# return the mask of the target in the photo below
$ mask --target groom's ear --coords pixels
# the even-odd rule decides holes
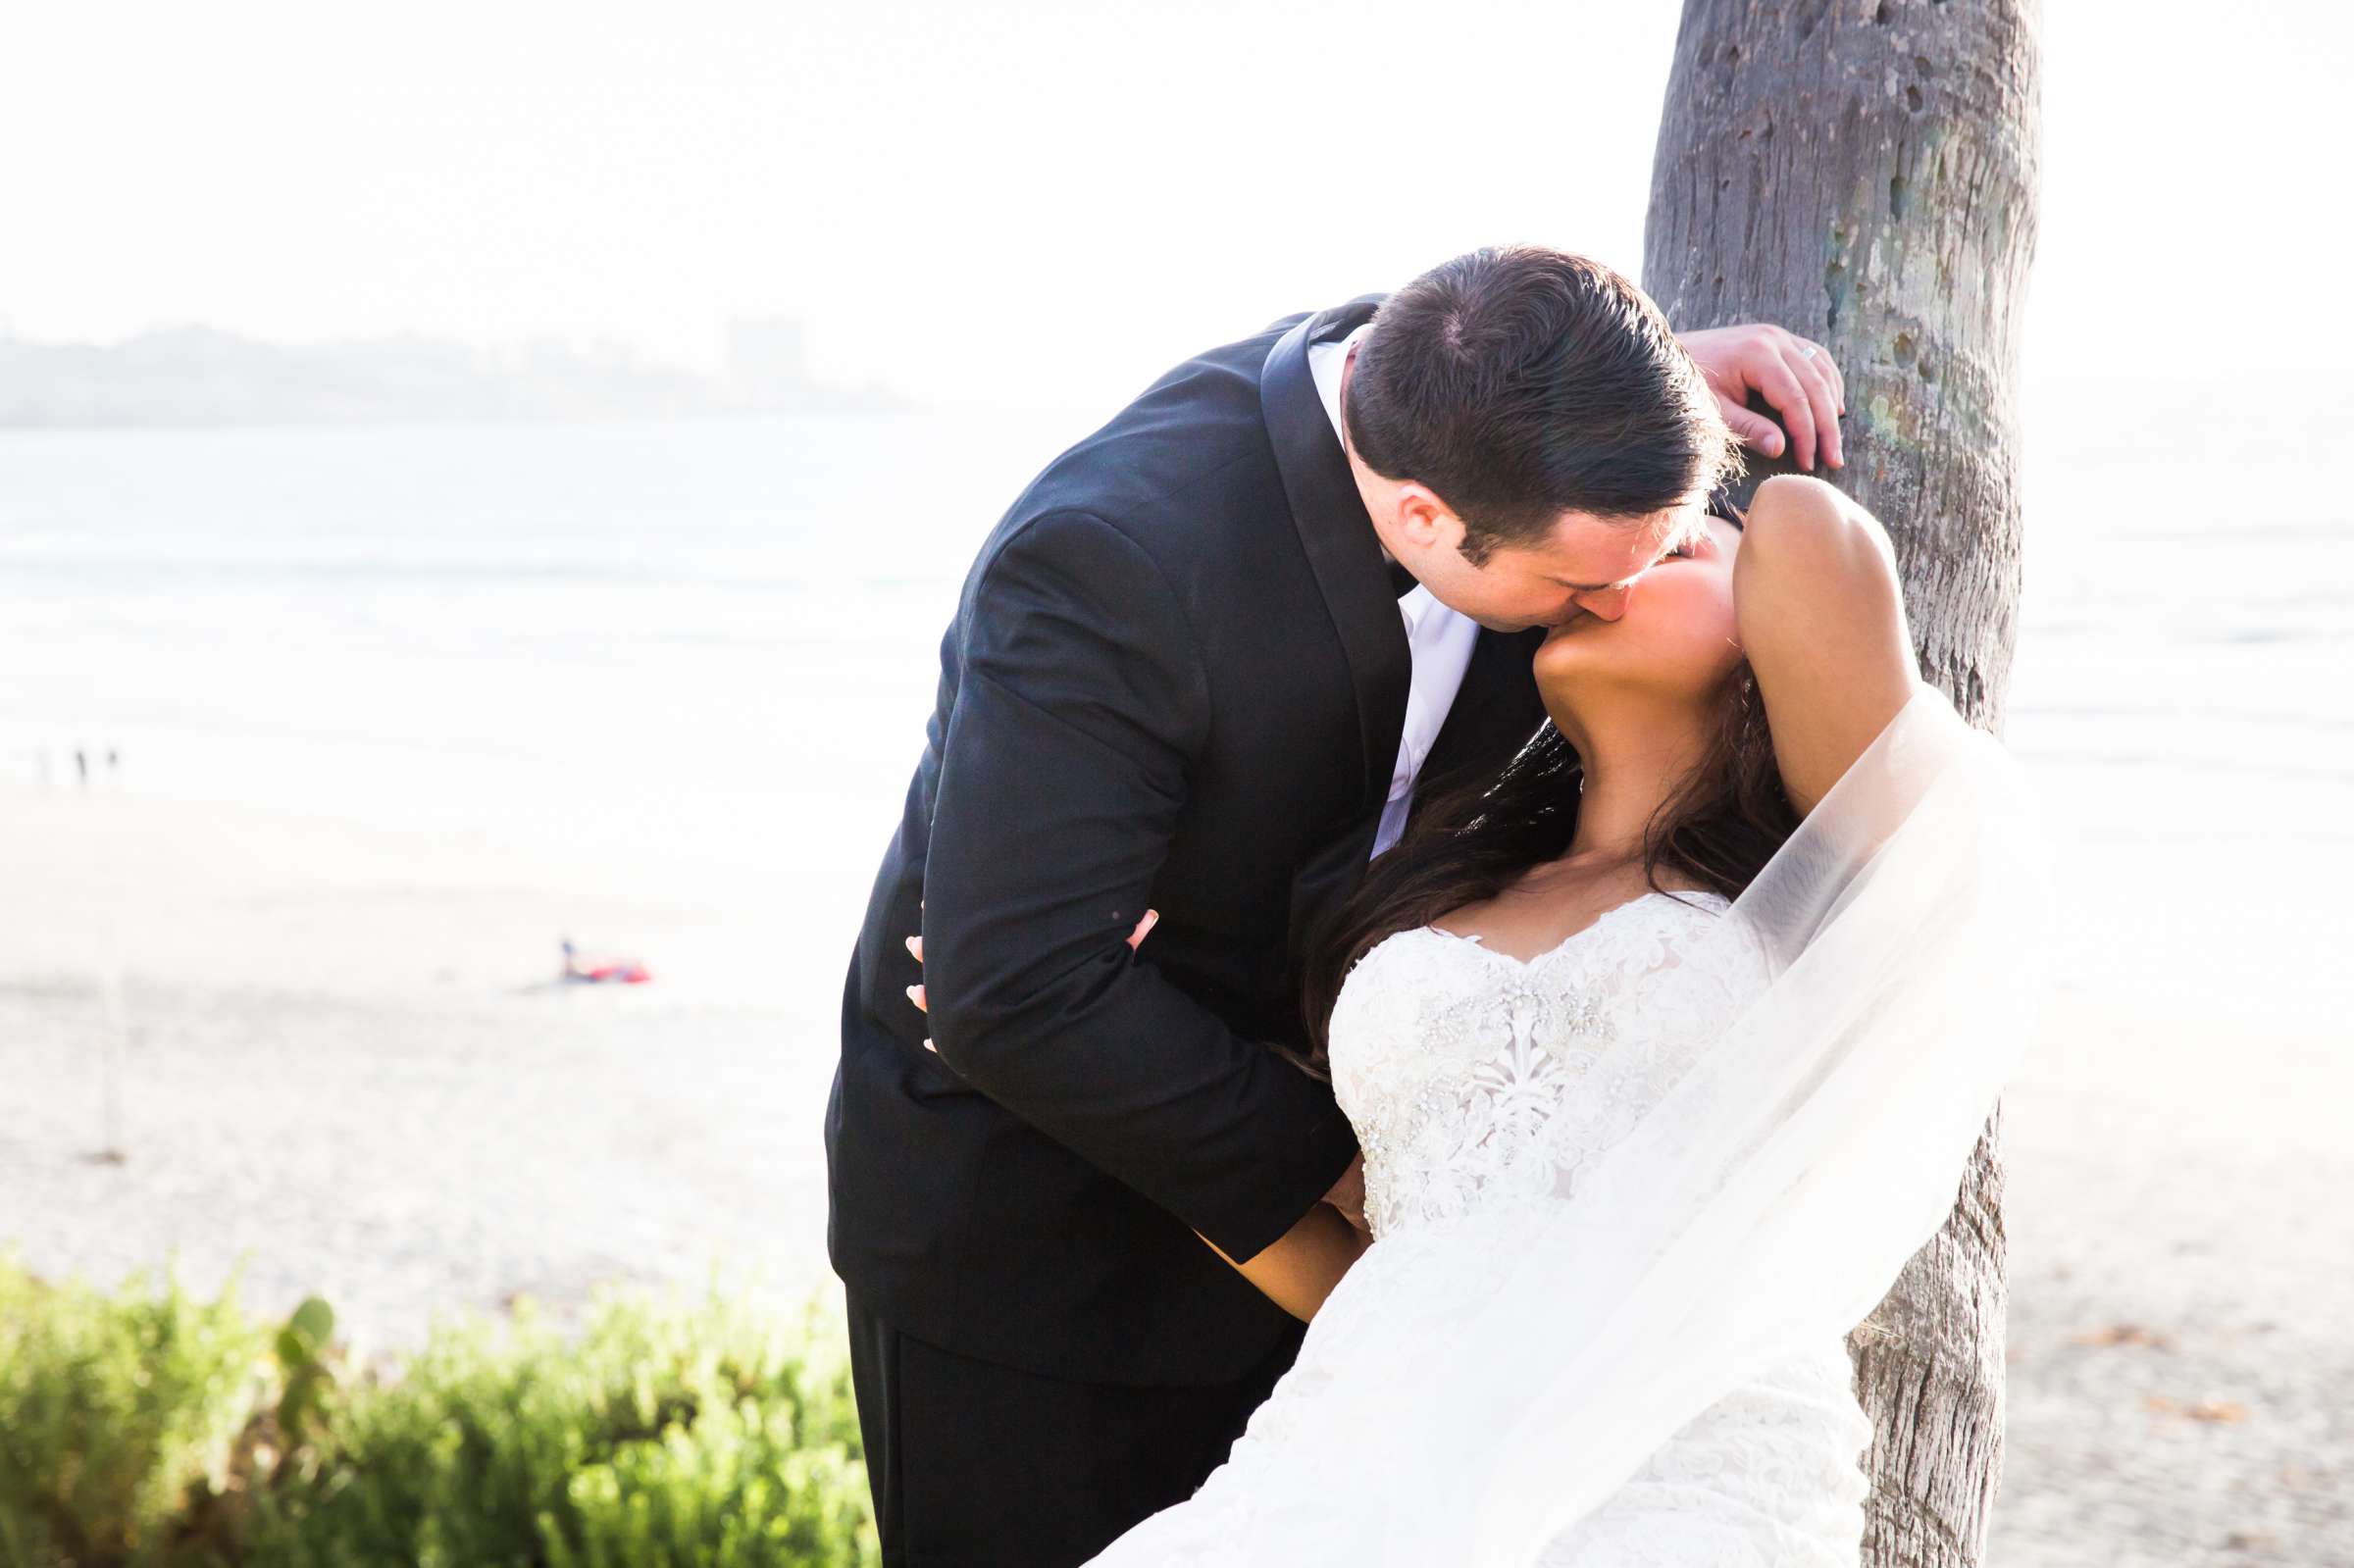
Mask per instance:
[[[1418,547],[1431,548],[1459,541],[1463,527],[1436,493],[1417,483],[1407,481],[1400,486],[1397,495],[1397,525],[1402,533]]]

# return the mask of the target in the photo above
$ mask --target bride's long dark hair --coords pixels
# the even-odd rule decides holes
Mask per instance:
[[[1530,869],[1567,853],[1576,829],[1584,761],[1549,720],[1502,773],[1442,789],[1421,807],[1401,842],[1373,862],[1360,885],[1309,935],[1304,961],[1304,1010],[1312,1049],[1305,1065],[1327,1075],[1327,1033],[1332,1010],[1348,973],[1377,942],[1471,904],[1496,897]],[[1799,818],[1782,785],[1754,674],[1744,661],[1725,683],[1709,750],[1655,814],[1646,830],[1643,858],[1646,880],[1660,892],[1663,870],[1734,899],[1745,889],[1798,826]],[[1718,512],[1739,523],[1739,512],[1719,506]]]

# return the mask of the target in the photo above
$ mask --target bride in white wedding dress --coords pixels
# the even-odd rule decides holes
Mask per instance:
[[[1197,1494],[1138,1525],[1095,1560],[1103,1568],[1474,1563],[1526,1568],[1717,1568],[1745,1564],[1853,1568],[1859,1555],[1869,1425],[1856,1401],[1844,1340],[1946,1218],[1975,1137],[2027,1038],[2046,906],[2039,838],[2013,765],[1919,678],[1887,538],[1868,515],[1814,481],[1779,479],[1763,485],[1744,530],[1713,517],[1626,591],[1615,616],[1588,615],[1551,634],[1536,666],[1554,724],[1499,783],[1429,808],[1344,912],[1321,963],[1322,1061],[1362,1146],[1370,1240],[1323,1206],[1241,1270],[1310,1325],[1296,1363]]]

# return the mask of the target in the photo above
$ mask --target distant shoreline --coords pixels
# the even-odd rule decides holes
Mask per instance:
[[[726,362],[713,374],[652,362],[620,345],[574,346],[549,340],[492,352],[414,334],[314,345],[276,344],[197,326],[151,330],[115,344],[46,343],[0,335],[0,429],[202,427],[471,420],[532,420],[742,414],[896,412],[905,401],[878,388],[834,387],[811,377],[802,364],[799,329],[788,321],[733,323]]]

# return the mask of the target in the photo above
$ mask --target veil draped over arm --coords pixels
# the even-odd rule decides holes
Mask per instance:
[[[1679,953],[1679,969],[1705,974],[1763,959],[1767,978],[1724,1031],[1694,1041],[1667,1073],[1672,1086],[1620,1139],[1582,1166],[1563,1200],[1477,1209],[1457,1226],[1383,1239],[1342,1283],[1318,1317],[1317,1396],[1300,1400],[1280,1444],[1245,1439],[1193,1501],[1132,1531],[1100,1563],[1335,1564],[1529,1568],[1547,1542],[1594,1510],[1692,1417],[1783,1357],[1838,1340],[1866,1318],[1952,1210],[1975,1139],[2031,1038],[2052,903],[2038,816],[2016,763],[1922,685],[1723,917]],[[1453,1273],[1461,1290],[1382,1292],[1382,1251],[1404,1245],[1392,1263]]]

